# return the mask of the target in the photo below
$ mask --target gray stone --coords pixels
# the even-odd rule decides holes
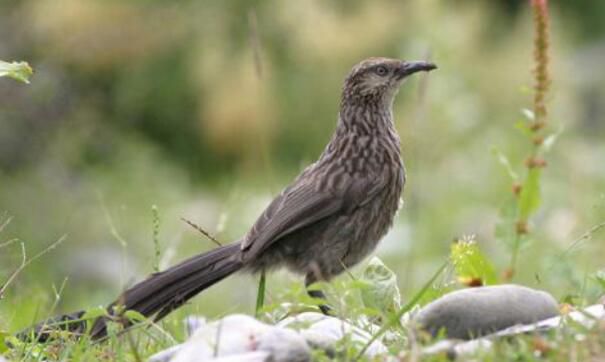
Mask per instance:
[[[569,321],[583,326],[588,329],[594,328],[599,321],[605,321],[605,305],[601,304],[597,304],[562,316],[549,318],[529,325],[513,326],[482,338],[469,341],[463,341],[450,339],[440,341],[423,349],[421,354],[425,356],[439,354],[443,354],[448,356],[452,359],[457,359],[468,360],[471,356],[476,354],[481,351],[485,351],[491,349],[495,340],[502,338],[508,338],[523,334],[534,334],[541,333],[558,328],[565,328]]]
[[[558,305],[555,299],[548,293],[517,285],[500,285],[465,289],[452,292],[430,303],[419,312],[414,319],[419,326],[434,336],[438,334],[440,330],[444,330],[446,337],[456,339],[469,339],[486,335],[518,324],[529,324],[559,315]]]

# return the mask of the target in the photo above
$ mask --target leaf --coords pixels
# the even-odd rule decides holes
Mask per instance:
[[[433,285],[439,276],[446,268],[449,263],[445,262],[414,296],[410,299],[406,305],[401,308],[385,322],[379,330],[375,333],[372,336],[361,349],[354,360],[359,360],[372,343],[373,343],[392,327],[401,324],[401,319],[405,313],[412,309]]]
[[[480,250],[478,244],[472,239],[464,239],[452,244],[450,252],[450,258],[455,270],[458,281],[466,285],[470,286],[489,285],[498,283],[494,267],[488,259],[483,254]]]
[[[126,310],[128,311],[124,312],[124,317],[126,317],[129,321],[134,322],[141,322],[149,320],[142,314],[141,313],[134,310]]]
[[[0,61],[0,77],[6,76],[22,82],[28,84],[29,84],[29,78],[33,75],[33,70],[27,62],[14,62],[10,63],[2,61]]]
[[[398,287],[396,274],[392,271],[377,257],[373,257],[364,270],[360,281],[364,286],[360,291],[362,301],[365,307],[379,311],[384,314],[390,314],[400,309],[401,305],[401,299],[400,292]]]
[[[499,162],[505,169],[513,181],[514,181],[518,180],[518,176],[517,174],[513,169],[510,162],[507,157],[507,156],[502,153],[498,148],[494,147],[491,148],[492,153],[496,156]]]
[[[100,306],[87,310],[80,318],[80,319],[86,321],[87,325],[87,333],[90,333],[91,330],[94,325],[95,320],[100,317],[107,316],[107,312],[106,308]]]
[[[97,306],[99,307],[92,308],[86,311],[81,317],[82,320],[90,320],[99,318],[107,315],[107,309],[101,306]]]
[[[527,220],[532,213],[537,210],[541,203],[540,186],[541,168],[535,167],[530,169],[522,187],[519,197],[519,218],[522,220]]]

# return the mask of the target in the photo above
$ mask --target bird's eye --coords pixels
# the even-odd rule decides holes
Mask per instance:
[[[375,73],[380,76],[383,76],[387,75],[388,71],[386,67],[384,66],[377,66],[379,67],[375,68]]]

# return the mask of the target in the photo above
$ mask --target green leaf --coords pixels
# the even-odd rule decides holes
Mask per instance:
[[[478,244],[472,239],[464,239],[452,244],[450,252],[450,258],[455,270],[458,281],[467,285],[489,285],[497,283],[497,277],[493,265],[483,254],[480,250]]]
[[[99,307],[92,308],[86,311],[81,317],[82,320],[90,320],[105,316],[107,315],[107,309],[101,306],[97,306]]]
[[[541,168],[535,167],[529,170],[527,177],[522,186],[521,192],[519,196],[519,218],[522,220],[527,220],[531,214],[537,210],[541,203],[540,186]]]
[[[29,84],[29,78],[33,75],[33,70],[27,62],[14,62],[10,63],[2,61],[0,61],[0,77],[6,76],[22,82],[28,84]]]
[[[513,169],[510,162],[507,157],[507,156],[502,153],[498,148],[494,147],[491,148],[492,153],[496,156],[499,162],[505,169],[513,181],[515,181],[519,178],[517,174]]]
[[[260,316],[261,311],[263,308],[265,304],[266,282],[266,275],[264,270],[262,271],[261,272],[257,293],[257,298],[255,312],[255,318],[259,318]]]
[[[360,291],[362,301],[365,307],[377,310],[384,314],[390,314],[400,309],[401,305],[401,301],[400,292],[398,287],[396,274],[392,271],[377,257],[373,257],[364,270],[360,281],[364,286]]]
[[[96,319],[100,317],[106,316],[108,314],[106,308],[100,306],[88,310],[82,315],[80,319],[86,321],[87,325],[87,333],[89,333],[93,326]]]
[[[125,317],[130,321],[135,323],[140,322],[147,321],[147,318],[142,314],[141,313],[134,310],[126,310],[128,311],[124,312],[124,317]]]

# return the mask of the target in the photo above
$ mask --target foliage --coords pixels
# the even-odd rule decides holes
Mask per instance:
[[[460,239],[451,245],[450,258],[455,270],[457,281],[462,284],[468,286],[472,286],[493,285],[497,283],[497,278],[494,267],[491,263],[480,250],[476,241],[473,237]]]
[[[505,205],[501,212],[502,222],[498,229],[497,236],[504,237],[503,241],[511,247],[511,260],[506,275],[507,280],[512,278],[516,267],[519,250],[527,240],[527,235],[530,231],[529,226],[530,217],[535,214],[541,203],[541,183],[542,169],[547,165],[543,157],[544,152],[550,149],[555,138],[554,134],[548,137],[549,141],[545,142],[544,130],[547,116],[546,96],[550,86],[549,61],[549,25],[548,0],[532,0],[531,5],[534,15],[535,38],[534,43],[534,75],[533,110],[523,109],[522,113],[525,118],[525,122],[519,122],[517,126],[530,142],[530,151],[525,163],[526,170],[524,179],[519,181],[515,173],[511,170],[509,161],[502,154],[498,155],[500,161],[507,169],[513,180],[513,201]],[[512,232],[501,231],[513,227]]]
[[[361,290],[361,295],[362,301],[365,307],[377,310],[386,315],[393,313],[401,308],[401,298],[398,286],[396,274],[391,270],[377,257],[373,257],[365,268],[360,281],[364,286]]]
[[[15,62],[7,63],[9,62],[0,61],[0,77],[9,77],[24,83],[29,84],[29,78],[33,75],[33,70],[28,63],[23,61],[19,62]]]

